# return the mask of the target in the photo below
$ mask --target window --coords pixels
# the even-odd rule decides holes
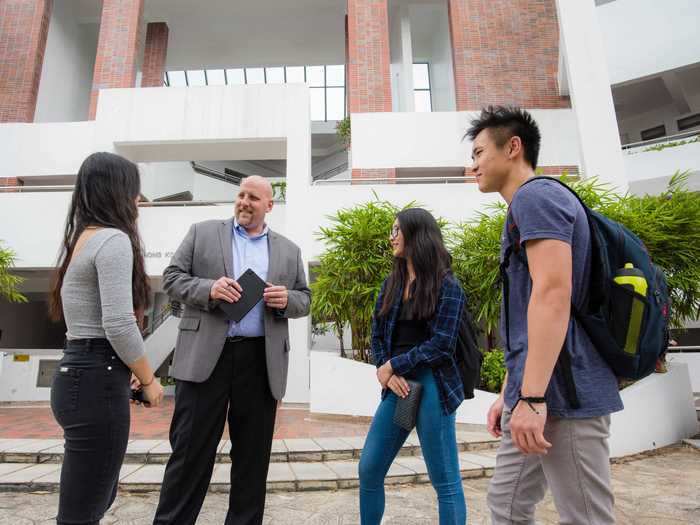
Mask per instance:
[[[677,120],[678,127],[679,131],[684,131],[696,127],[700,126],[700,113],[692,115]]]
[[[641,140],[650,140],[662,137],[666,135],[665,125],[661,125],[641,131]]]
[[[202,70],[188,70],[186,73],[186,77],[188,86],[203,86],[207,85],[205,72]]]
[[[218,69],[216,70],[207,70],[206,75],[207,85],[226,85],[226,77],[224,69]]]
[[[413,67],[414,93],[414,104],[416,112],[431,112],[432,110],[431,90],[429,70],[429,65],[426,63],[414,63]]]
[[[318,65],[310,66],[248,67],[244,68],[174,71],[165,72],[164,85],[171,86],[241,85],[248,84],[273,84],[296,83],[306,84],[310,89],[311,118],[316,121],[341,120],[346,116],[345,65]],[[430,106],[429,80],[428,80],[427,103]]]

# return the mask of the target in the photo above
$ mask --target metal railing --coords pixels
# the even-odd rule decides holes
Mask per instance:
[[[700,352],[700,346],[694,345],[688,346],[669,346],[667,350],[670,353],[695,353]]]
[[[694,130],[672,135],[666,136],[654,139],[651,139],[622,145],[622,151],[626,150],[635,149],[640,147],[651,146],[665,143],[678,141],[689,138],[693,138],[696,136],[700,136],[700,130]]]
[[[475,183],[477,178],[466,176],[425,176],[421,177],[392,177],[358,178],[346,177],[337,179],[325,180],[314,180],[312,185],[339,184],[345,184],[349,183],[354,184],[381,183],[389,184],[418,182],[419,183]]]
[[[73,191],[75,185],[34,185],[28,186],[24,185],[22,186],[0,186],[0,192],[4,191],[17,193],[28,192],[50,192]]]

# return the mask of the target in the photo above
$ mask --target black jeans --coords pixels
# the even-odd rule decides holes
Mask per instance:
[[[130,370],[115,353],[106,339],[68,340],[65,347],[64,355],[54,377],[51,392],[51,407],[55,418],[64,431],[65,443],[65,453],[61,472],[59,506],[57,520],[58,525],[79,524],[97,524],[112,504],[116,496],[119,473],[128,443],[130,420]]]
[[[262,523],[265,503],[267,477],[277,404],[270,391],[267,374],[264,337],[226,344],[210,377],[201,383],[178,380],[176,385],[175,408],[170,430],[170,440],[173,451],[166,468],[159,503],[154,521],[154,525],[191,525],[195,523],[206,495],[215,462],[216,453],[227,417],[231,444],[231,481],[226,525],[257,525]]]

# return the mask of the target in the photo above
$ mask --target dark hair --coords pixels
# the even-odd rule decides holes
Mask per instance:
[[[498,147],[501,147],[514,136],[518,136],[522,143],[525,160],[535,169],[537,164],[541,140],[541,136],[538,125],[530,113],[523,109],[512,106],[489,106],[482,110],[478,118],[471,120],[471,126],[467,131],[464,138],[468,137],[473,141],[480,132],[486,129],[490,130],[492,138]]]
[[[149,301],[150,288],[145,268],[142,246],[137,226],[138,208],[135,200],[140,194],[140,180],[138,168],[134,163],[120,156],[109,153],[102,152],[92,154],[84,160],[79,170],[66,223],[63,241],[50,293],[49,308],[51,318],[55,320],[63,319],[63,309],[61,297],[61,288],[77,241],[87,226],[98,226],[118,229],[127,234],[131,242],[133,254],[132,287],[133,303],[134,309],[140,322]]]
[[[396,217],[404,239],[404,257],[395,257],[392,271],[388,278],[383,301],[379,315],[386,316],[391,310],[396,294],[403,293],[403,288],[408,279],[407,259],[411,260],[416,276],[411,292],[413,299],[413,317],[417,319],[429,319],[433,317],[437,308],[439,296],[444,276],[451,271],[451,257],[445,247],[441,231],[437,221],[428,211],[420,208],[409,208],[398,213]]]

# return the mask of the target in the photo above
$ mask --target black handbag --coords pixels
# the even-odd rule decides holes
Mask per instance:
[[[407,380],[410,389],[408,395],[404,398],[399,397],[397,401],[393,418],[394,423],[405,430],[410,432],[416,425],[417,414],[421,399],[422,393],[422,385],[416,381]]]

